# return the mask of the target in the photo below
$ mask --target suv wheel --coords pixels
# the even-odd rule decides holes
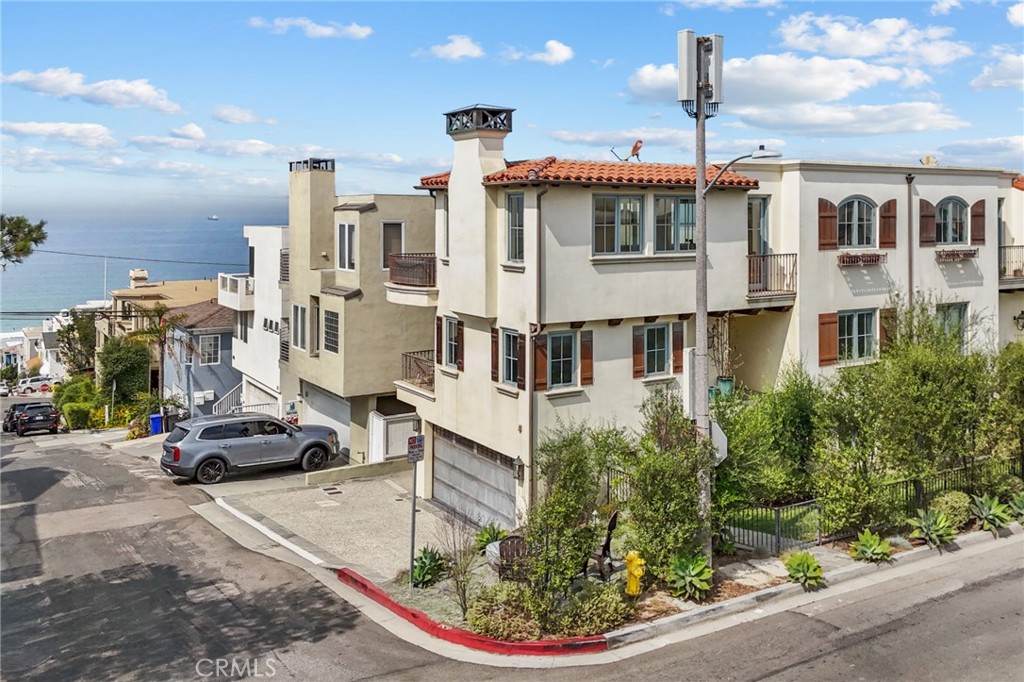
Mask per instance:
[[[195,476],[199,483],[210,485],[218,483],[223,479],[226,473],[226,465],[224,461],[218,458],[212,458],[204,461],[197,469]]]
[[[323,469],[327,462],[327,452],[321,446],[316,446],[309,449],[303,456],[301,462],[302,468],[306,471],[317,471]]]

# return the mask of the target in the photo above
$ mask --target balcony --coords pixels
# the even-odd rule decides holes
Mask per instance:
[[[797,279],[797,254],[768,254],[766,255],[748,255],[748,299],[792,298],[796,297]]]
[[[246,273],[236,274],[230,274],[220,273],[218,277],[219,282],[218,289],[218,303],[233,310],[242,312],[255,310],[254,278]]]
[[[389,261],[389,280],[385,285],[388,301],[399,304],[432,307],[437,306],[436,260],[435,253],[406,253],[391,255]]]
[[[434,372],[435,362],[434,349],[402,353],[402,381],[406,383],[432,392],[434,388]]]
[[[279,271],[279,280],[282,284],[290,281],[290,257],[288,248],[283,248],[280,250]]]
[[[1024,290],[1024,245],[999,247],[999,284],[1001,290],[1012,291]]]

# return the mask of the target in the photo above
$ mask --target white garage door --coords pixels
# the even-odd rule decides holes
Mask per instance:
[[[351,409],[349,401],[309,383],[302,381],[302,387],[305,405],[305,412],[304,423],[319,424],[332,427],[338,432],[340,448],[350,448],[350,431]]]
[[[508,529],[516,528],[515,509],[515,494],[516,482],[513,476],[511,459],[486,447],[435,426],[433,444],[433,493],[436,500],[482,523],[496,522]]]

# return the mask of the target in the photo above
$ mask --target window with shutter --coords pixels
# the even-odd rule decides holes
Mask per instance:
[[[819,198],[818,203],[818,220],[819,242],[819,250],[834,250],[838,248],[837,206],[831,202],[823,198]]]
[[[680,374],[683,370],[684,326],[682,322],[677,322],[672,325],[672,374]]]
[[[883,203],[879,210],[879,248],[896,248],[897,244],[897,206],[895,198]]]
[[[499,337],[500,331],[496,328],[492,328],[490,332],[491,338],[491,380],[495,382],[499,381]]]
[[[456,367],[461,372],[464,368],[464,322],[458,320],[456,332],[456,350],[457,354],[456,363]]]
[[[581,358],[580,363],[580,384],[584,386],[593,384],[593,330],[584,330],[580,332],[580,354]]]
[[[547,346],[548,340],[546,334],[540,334],[534,338],[534,390],[543,391],[547,390]]]
[[[819,317],[818,339],[819,343],[819,366],[825,366],[837,364],[838,356],[838,313],[821,313]]]
[[[897,325],[896,311],[892,308],[884,308],[879,310],[879,348],[880,352],[884,352],[896,337]]]
[[[526,359],[525,355],[526,351],[526,335],[522,333],[517,335],[517,369],[516,384],[519,389],[525,389],[525,375]]]
[[[970,213],[970,239],[972,245],[981,245],[985,243],[985,200],[983,199],[976,202],[971,206]]]
[[[633,327],[632,332],[632,352],[633,378],[639,378],[644,376],[644,326],[638,325]]]

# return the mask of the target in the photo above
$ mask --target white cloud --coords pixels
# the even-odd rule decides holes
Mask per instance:
[[[27,122],[5,122],[0,123],[0,129],[3,133],[17,137],[37,137],[52,141],[67,142],[75,145],[92,149],[106,147],[111,147],[117,144],[110,130],[103,125],[87,123]]]
[[[917,84],[927,82],[928,76],[916,70],[902,70],[893,66],[875,65],[856,59],[830,59],[823,57],[802,58],[789,53],[774,55],[759,55],[754,57],[729,59],[724,63],[724,98],[727,106],[757,103],[762,106],[774,104],[784,105],[801,102],[834,101],[843,99],[858,91],[888,82],[899,82]],[[648,64],[635,71],[628,80],[629,90],[637,101],[648,103],[672,103],[676,101],[677,69],[675,64],[652,65]]]
[[[63,173],[68,167],[81,168],[103,172],[117,171],[125,167],[126,163],[124,159],[116,155],[97,151],[61,152],[33,147],[10,147],[5,145],[2,151],[4,165],[22,172]]]
[[[212,115],[217,120],[225,123],[232,124],[262,123],[267,124],[276,124],[276,120],[271,118],[261,119],[254,111],[231,105],[219,105],[214,110]]]
[[[429,51],[435,57],[451,61],[457,61],[467,58],[479,58],[484,56],[484,52],[480,45],[475,42],[467,35],[448,35],[448,43],[432,46]]]
[[[131,144],[142,150],[149,150],[172,149],[182,151],[191,151],[215,156],[230,157],[244,156],[256,157],[280,154],[284,151],[279,147],[263,141],[254,139],[242,140],[218,140],[190,139],[181,137],[161,136],[136,136],[129,139]]]
[[[985,66],[980,74],[970,82],[970,86],[975,89],[1010,88],[1024,90],[1024,54],[1002,54],[997,62]]]
[[[533,61],[539,61],[551,65],[558,65],[567,62],[573,58],[574,52],[572,48],[559,41],[551,39],[545,42],[545,51],[528,54],[527,59]]]
[[[200,126],[194,123],[190,123],[180,128],[171,129],[172,136],[192,140],[202,140],[206,137],[205,132]]]
[[[962,6],[960,0],[938,0],[931,6],[930,11],[933,16],[938,15],[944,15],[949,13],[953,9],[958,9]]]
[[[527,55],[521,50],[513,46],[503,45],[500,53],[499,54],[499,59],[504,62],[518,61]]]
[[[1012,136],[959,141],[940,146],[937,154],[945,165],[996,167],[1018,170],[1024,169],[1024,136]]]
[[[1008,22],[1012,25],[1018,27],[1024,27],[1024,2],[1020,2],[1008,8],[1006,17]]]
[[[779,30],[785,47],[846,57],[872,57],[886,63],[924,64],[934,66],[947,64],[972,54],[970,47],[965,43],[946,40],[954,32],[953,28],[931,26],[919,29],[904,18],[880,18],[863,25],[851,17],[817,16],[808,12],[790,17],[781,23]]]
[[[347,24],[336,22],[329,22],[325,24],[319,24],[305,17],[278,18],[268,21],[261,17],[251,17],[248,22],[250,27],[257,28],[268,28],[273,34],[283,34],[294,28],[302,30],[306,37],[311,39],[328,38],[338,38],[365,39],[374,32],[371,27],[359,25],[355,23]]]
[[[564,143],[603,147],[620,145],[628,148],[638,139],[643,140],[645,144],[692,148],[695,132],[691,129],[660,128],[650,127],[639,127],[627,129],[606,131],[577,131],[555,130],[550,133],[551,137]]]
[[[169,114],[182,113],[181,107],[168,99],[165,91],[154,87],[145,79],[128,80],[115,79],[86,83],[84,74],[73,72],[68,67],[60,67],[38,72],[23,70],[0,76],[0,82],[18,85],[27,90],[63,99],[78,98],[89,103],[110,106],[117,109],[132,108],[146,108]]]
[[[745,122],[753,126],[778,132],[836,137],[922,132],[957,129],[969,126],[967,122],[950,113],[939,105],[929,102],[904,102],[884,105],[838,105],[807,103],[797,105],[772,107],[750,106],[731,108],[730,112],[737,115]]]
[[[670,4],[661,5],[658,9],[660,13],[666,16],[671,17],[675,16],[676,10],[676,5]]]
[[[613,58],[608,58],[603,60],[598,60],[594,59],[590,60],[591,63],[596,65],[603,69],[605,69],[615,64],[616,60]]]

